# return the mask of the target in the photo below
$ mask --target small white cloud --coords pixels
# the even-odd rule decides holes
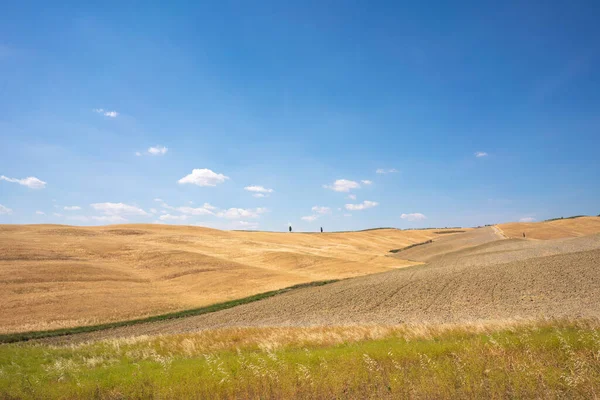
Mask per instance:
[[[139,157],[140,156],[142,155],[139,151],[134,153],[136,154],[135,155]]]
[[[354,181],[343,179],[338,179],[331,185],[323,185],[323,187],[329,189],[333,190],[337,192],[348,192],[353,189],[357,189],[360,188],[360,184]]]
[[[380,168],[376,170],[376,173],[379,174],[396,173],[399,171],[395,168],[387,169]]]
[[[275,190],[268,188],[266,188],[262,186],[252,185],[254,186],[248,186],[244,188],[244,190],[252,192],[263,193],[271,193]]]
[[[162,221],[183,221],[188,219],[188,216],[186,215],[181,215],[177,216],[169,214],[164,214],[166,215],[162,215],[158,218]]]
[[[242,221],[236,221],[239,226],[244,229],[256,229],[259,227],[259,223],[258,222]]]
[[[119,114],[118,112],[114,111],[109,111],[105,110],[102,108],[98,108],[93,110],[95,112],[111,118],[116,118]]]
[[[46,214],[42,211],[36,211],[35,214],[38,215],[44,215]]]
[[[221,211],[216,214],[219,217],[230,219],[257,218],[262,214],[268,211],[266,208],[247,209],[237,208],[229,208],[229,209]]]
[[[259,198],[263,198],[267,196],[263,193],[255,193],[254,195],[253,193],[253,197]]]
[[[362,183],[366,185],[371,185],[373,182],[369,180],[361,180],[361,184]]]
[[[0,176],[0,180],[2,180],[13,183],[17,183],[21,185],[26,186],[33,189],[44,189],[47,183],[35,177],[27,177],[22,179],[12,178],[7,177],[3,175]]]
[[[115,215],[107,215],[103,216],[92,216],[91,218],[96,221],[106,223],[123,223],[128,221],[128,220],[121,216]]]
[[[304,216],[300,218],[305,221],[312,222],[319,218],[319,216],[317,215],[312,215],[308,216]]]
[[[347,196],[347,198],[352,200],[356,200],[357,196],[355,194],[351,194]]]
[[[155,198],[154,201],[157,202],[163,202],[163,200],[159,198]]]
[[[520,219],[519,218],[519,222],[531,222],[535,221],[535,218],[531,217],[524,217]]]
[[[12,214],[13,210],[1,204],[0,205],[0,214]]]
[[[313,208],[312,206],[312,211],[318,214],[322,214],[322,215],[326,214],[331,213],[331,208],[322,206],[314,206]]]
[[[115,203],[107,202],[105,203],[98,203],[90,204],[91,207],[96,210],[102,212],[106,215],[139,215],[146,216],[149,214],[141,208],[135,206],[122,203]]]
[[[214,213],[211,209],[204,207],[191,207],[187,206],[179,207],[172,207],[165,204],[165,208],[175,210],[180,212],[184,214],[199,216],[200,215],[214,215]]]
[[[59,213],[53,213],[53,216],[58,217],[62,217],[63,215]]]
[[[216,173],[209,169],[193,169],[192,173],[182,178],[177,182],[180,184],[194,184],[200,186],[216,186],[217,184],[225,182],[225,181],[230,178],[220,173]]]
[[[372,208],[378,206],[379,202],[370,201],[366,200],[359,204],[346,204],[345,207],[348,210],[354,211],[357,210],[362,210]]]
[[[147,150],[149,154],[154,155],[163,155],[167,153],[168,150],[169,149],[163,146],[157,145],[158,146],[151,147]]]
[[[64,210],[69,211],[74,211],[81,210],[81,207],[77,206],[66,206],[65,205]]]
[[[411,213],[407,214],[403,213],[402,215],[401,213],[401,219],[404,219],[410,221],[416,221],[423,220],[427,218],[424,214],[420,213]]]
[[[477,158],[484,157],[488,156],[488,153],[486,152],[481,152],[479,151],[474,153]]]

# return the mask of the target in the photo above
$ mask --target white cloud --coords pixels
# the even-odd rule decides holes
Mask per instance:
[[[229,208],[229,209],[221,211],[216,214],[219,217],[230,219],[255,218],[257,218],[262,214],[268,211],[266,208],[247,209],[237,208]]]
[[[90,204],[91,207],[98,211],[102,212],[106,215],[139,215],[146,216],[149,214],[142,209],[138,207],[122,203],[115,203],[108,202],[104,203],[98,203]]]
[[[474,154],[477,158],[484,157],[488,156],[488,153],[487,152],[483,152],[477,151],[479,152],[475,152]]]
[[[373,182],[369,180],[361,180],[361,184],[362,183],[366,185],[371,185]]]
[[[169,214],[164,214],[166,215],[162,215],[158,218],[162,221],[167,221],[171,220],[176,221],[183,221],[188,219],[188,217],[187,215],[183,215],[177,216]]]
[[[275,190],[268,188],[266,188],[262,186],[252,185],[254,186],[248,186],[244,188],[244,190],[252,192],[263,193],[271,193]]]
[[[411,213],[407,214],[403,213],[402,215],[401,213],[401,218],[410,221],[416,221],[423,220],[427,218],[424,214],[420,213]]]
[[[136,157],[137,156],[141,156],[142,154],[138,151],[139,152],[135,152]]]
[[[96,221],[100,222],[109,223],[123,223],[128,221],[128,220],[121,216],[115,215],[107,215],[105,216],[92,216],[91,218]]]
[[[399,172],[396,168],[386,169],[380,168],[376,170],[376,173],[379,174],[395,173]]]
[[[348,210],[354,211],[368,209],[368,208],[372,208],[378,206],[379,202],[370,201],[366,200],[359,204],[346,204],[345,207]]]
[[[323,187],[329,189],[333,190],[337,192],[348,192],[352,189],[355,189],[360,188],[360,184],[354,181],[343,179],[338,179],[331,185],[323,185]]]
[[[225,180],[230,178],[220,173],[216,173],[209,169],[193,169],[192,173],[182,178],[177,182],[180,184],[194,184],[200,186],[216,186],[217,184],[225,182]]]
[[[66,206],[65,205],[64,210],[68,211],[72,211],[81,210],[81,207],[77,206]]]
[[[242,221],[236,221],[239,226],[244,229],[256,229],[259,227],[259,223],[258,222]]]
[[[12,212],[13,210],[1,204],[0,205],[0,214],[12,214]]]
[[[267,196],[266,195],[262,193],[257,193],[253,194],[253,197],[259,198],[263,198]]]
[[[305,221],[312,222],[319,218],[319,216],[317,215],[312,215],[308,216],[304,216],[300,218]]]
[[[44,215],[46,214],[42,211],[36,211],[35,214],[38,215]]]
[[[524,217],[520,219],[519,218],[519,222],[531,222],[535,221],[535,218],[531,217]]]
[[[163,202],[163,200],[159,198],[155,198],[154,201],[157,202]]]
[[[313,208],[312,206],[312,211],[318,214],[327,214],[331,212],[331,210],[329,207],[319,206],[314,206]]]
[[[111,111],[105,110],[102,108],[98,108],[93,110],[95,112],[111,118],[116,118],[119,114],[119,113],[115,111]]]
[[[356,200],[357,196],[355,194],[351,194],[346,197],[349,199]]]
[[[58,217],[62,217],[63,215],[59,213],[53,213],[53,216]]]
[[[169,149],[163,146],[157,145],[158,146],[148,148],[148,153],[152,155],[163,155],[167,153],[168,150]]]
[[[200,215],[214,215],[214,213],[211,209],[204,207],[191,207],[187,206],[179,207],[173,207],[165,205],[166,207],[164,208],[166,208],[178,211],[184,214],[199,216]]]
[[[27,177],[22,179],[12,178],[7,177],[3,175],[0,178],[0,179],[8,182],[17,183],[21,185],[26,186],[33,189],[44,189],[47,183],[35,177]]]

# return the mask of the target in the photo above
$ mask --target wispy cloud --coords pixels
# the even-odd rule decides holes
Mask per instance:
[[[370,180],[361,180],[361,183],[367,185],[371,185],[373,182]]]
[[[346,197],[349,199],[356,200],[357,196],[355,194],[351,194]]]
[[[38,215],[44,215],[46,214],[42,211],[36,211],[35,214]]]
[[[77,206],[66,206],[65,205],[64,210],[69,211],[74,211],[81,210],[81,207]]]
[[[262,214],[267,212],[269,210],[266,208],[244,209],[242,208],[230,208],[226,210],[220,211],[216,214],[219,217],[229,219],[257,218]]]
[[[353,189],[357,189],[360,188],[360,184],[357,182],[349,180],[343,179],[337,179],[333,184],[329,185],[323,185],[323,187],[329,189],[333,190],[337,192],[348,192]]]
[[[12,214],[13,210],[1,204],[0,205],[0,214]]]
[[[272,189],[263,187],[263,186],[254,185],[252,186],[248,186],[244,188],[244,190],[252,192],[265,193],[271,193],[275,190]]]
[[[312,222],[318,219],[320,217],[317,215],[312,215],[308,216],[304,216],[300,218],[305,221]]]
[[[0,177],[0,181],[2,180],[13,183],[17,183],[21,185],[26,186],[32,189],[44,189],[47,183],[35,177],[27,177],[22,179],[12,178],[7,177],[3,175]]]
[[[379,203],[377,202],[365,200],[361,203],[357,204],[346,204],[345,207],[347,210],[354,211],[363,210],[375,207],[379,205]]]
[[[320,206],[313,206],[311,210],[316,213],[318,214],[322,214],[322,215],[331,213],[331,209],[330,207]]]
[[[102,108],[95,108],[97,109],[93,109],[93,111],[99,114],[101,114],[107,117],[114,118],[115,118],[120,114],[116,111],[112,111],[106,110]]]
[[[117,216],[120,215],[131,215],[148,216],[149,214],[145,211],[139,207],[122,203],[116,203],[106,202],[104,203],[94,203],[89,205],[95,210],[99,211],[107,215]]]
[[[209,169],[193,169],[192,173],[182,178],[177,182],[180,184],[193,184],[199,186],[210,186],[214,187],[218,184],[223,183],[230,178],[220,173],[216,173]]]
[[[524,217],[520,219],[519,218],[519,222],[534,222],[536,219],[532,217]]]
[[[165,214],[163,215],[162,215],[158,218],[162,221],[183,221],[188,219],[188,216],[186,215],[180,215],[178,216],[169,214]]]
[[[404,213],[402,214],[401,214],[400,218],[409,221],[418,221],[423,220],[427,218],[424,214],[420,213],[410,213],[406,214]]]
[[[155,146],[148,148],[147,152],[151,155],[163,155],[167,153],[168,149],[167,147],[158,145],[156,146]]]
[[[488,153],[487,152],[483,152],[479,151],[474,153],[475,157],[480,158],[480,157],[484,157],[488,156]]]
[[[379,174],[395,173],[399,172],[396,168],[386,169],[380,168],[376,170],[376,173]]]

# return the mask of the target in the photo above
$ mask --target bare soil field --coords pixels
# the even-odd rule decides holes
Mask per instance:
[[[318,280],[354,277],[417,264],[389,256],[389,250],[435,238],[438,230],[408,231],[385,229],[356,232],[318,234],[253,232],[232,232],[196,227],[153,225],[125,225],[98,227],[78,227],[55,225],[0,225],[0,333],[53,329],[128,319],[191,308],[239,298],[296,284]]]
[[[184,333],[224,327],[386,325],[394,325],[406,323],[428,324],[540,319],[538,318],[600,318],[600,234],[584,237],[542,241],[512,239],[495,241],[432,257],[429,264],[410,267],[346,280],[320,287],[304,289],[257,302],[210,314],[178,320],[135,326],[62,339],[75,341],[137,335]],[[484,236],[493,228],[477,229]]]
[[[539,239],[544,240],[571,237],[576,237],[594,234],[600,232],[600,217],[595,217],[581,217],[569,219],[562,219],[551,221],[525,223],[519,222],[503,224],[497,225],[507,237],[514,238],[522,238],[524,232],[527,239]]]

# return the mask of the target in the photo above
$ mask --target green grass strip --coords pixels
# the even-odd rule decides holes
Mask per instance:
[[[247,297],[193,309],[184,310],[175,312],[131,320],[111,322],[102,324],[52,330],[34,331],[18,333],[4,334],[0,334],[0,343],[12,343],[44,338],[63,336],[92,332],[147,323],[190,317],[219,311],[261,300],[298,289],[321,286],[339,281],[337,280],[324,280],[294,285],[289,287],[257,294]]]
[[[428,240],[423,242],[412,244],[410,245],[400,249],[393,249],[388,252],[392,253],[398,253],[415,247],[431,243],[434,241],[432,240]]]

